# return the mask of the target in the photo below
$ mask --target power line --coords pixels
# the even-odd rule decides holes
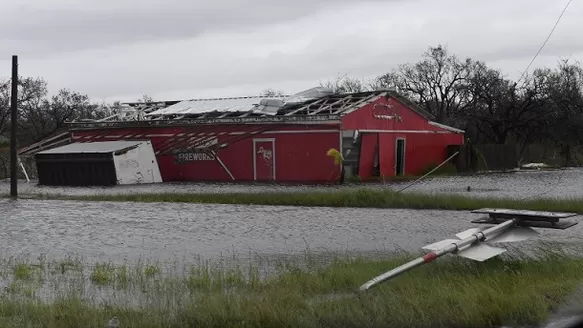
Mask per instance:
[[[552,29],[542,45],[537,52],[530,62],[527,67],[522,74],[520,78],[517,82],[518,83],[521,81],[532,65],[538,56],[542,51],[552,36],[558,25],[563,16],[570,5],[573,1],[574,0],[569,0],[558,18],[555,23]]]
[[[574,0],[569,0],[561,13],[555,23],[552,29],[542,45],[529,64],[521,76],[517,83],[521,81],[526,74],[529,69],[548,42],[556,29],[560,21],[568,8],[573,1]],[[554,187],[547,190],[547,191],[539,193],[529,197],[524,197],[523,200],[528,199],[537,198],[553,191],[558,187],[565,173],[566,169],[564,167],[556,182]]]

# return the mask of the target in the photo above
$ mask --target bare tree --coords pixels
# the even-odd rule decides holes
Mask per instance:
[[[22,147],[42,140],[64,129],[66,122],[81,118],[99,118],[106,114],[100,106],[91,103],[88,96],[65,89],[60,90],[56,95],[48,97],[47,83],[42,78],[20,77],[18,83],[18,97],[17,146]],[[0,139],[7,140],[10,133],[10,91],[11,81],[0,83]],[[6,177],[8,165],[6,156],[0,156],[0,168]]]
[[[337,93],[354,93],[368,91],[372,90],[369,85],[361,79],[349,77],[345,75],[335,79],[320,83],[320,86],[330,88]]]
[[[24,141],[35,142],[39,141],[47,137],[64,128],[66,122],[81,118],[96,118],[96,114],[97,106],[90,103],[89,97],[66,89],[63,89],[51,98],[44,98],[42,94],[39,94],[39,98],[32,102],[25,103],[20,106],[20,115],[19,128],[21,132],[20,140]]]
[[[18,140],[21,145],[39,141],[63,128],[66,122],[78,119],[103,117],[107,113],[102,112],[99,106],[91,103],[89,97],[67,89],[62,89],[54,96],[48,97],[47,82],[41,78],[34,78],[19,78],[18,127]],[[9,106],[10,100],[10,91],[8,87],[11,83],[2,83],[0,87],[0,135],[7,135],[11,129],[8,123],[10,110]]]
[[[19,78],[18,85],[18,99],[19,109],[24,106],[40,103],[42,98],[47,95],[47,84],[42,78]],[[9,126],[11,93],[11,78],[3,83],[0,82],[0,135],[5,134]]]
[[[150,96],[146,94],[144,94],[139,100],[138,98],[138,102],[147,103],[149,103],[154,102],[153,98]]]
[[[417,63],[400,65],[397,69],[378,77],[373,83],[373,89],[393,89],[415,101],[429,112],[436,116],[437,121],[448,123],[447,119],[454,116],[467,105],[468,101],[464,96],[464,91],[468,80],[476,63],[472,59],[460,60],[455,55],[450,55],[445,47],[439,45],[435,47],[430,47],[423,55],[423,60]]]
[[[543,128],[537,131],[540,135],[556,144],[561,150],[562,155],[567,165],[571,163],[571,156],[572,148],[580,145],[583,138],[583,69],[579,63],[571,63],[567,60],[562,60],[556,69],[537,69],[534,73],[534,79],[541,89],[541,97],[546,100],[545,105],[548,115]]]
[[[531,81],[521,86],[503,77],[500,71],[488,68],[483,64],[478,69],[474,71],[467,87],[467,91],[470,99],[469,105],[464,112],[464,116],[468,123],[473,123],[473,125],[482,136],[486,137],[486,141],[504,145],[511,136],[527,138],[543,124],[547,113],[544,108],[544,102],[540,97],[540,91],[537,85]]]
[[[285,96],[285,93],[281,90],[271,89],[273,88],[270,88],[266,89],[261,92],[260,92],[259,96],[264,97],[278,97]]]

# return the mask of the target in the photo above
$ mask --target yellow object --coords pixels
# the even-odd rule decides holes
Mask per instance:
[[[327,156],[329,156],[334,158],[334,163],[337,165],[341,164],[343,162],[344,158],[342,154],[337,150],[333,148],[330,148],[327,152]]]

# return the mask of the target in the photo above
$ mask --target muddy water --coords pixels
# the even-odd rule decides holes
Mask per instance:
[[[475,226],[469,221],[479,216],[463,211],[448,211],[377,209],[268,207],[264,206],[155,203],[135,203],[21,200],[13,201],[5,199],[0,201],[0,225],[0,246],[5,256],[35,256],[45,254],[49,257],[61,258],[67,254],[77,254],[91,261],[156,260],[186,259],[201,256],[207,259],[215,259],[235,253],[241,256],[304,254],[307,250],[318,253],[328,252],[339,253],[381,253],[398,250],[417,251],[426,244],[449,237],[453,234]],[[577,243],[582,232],[583,224],[564,231],[541,231],[541,240],[554,240]]]

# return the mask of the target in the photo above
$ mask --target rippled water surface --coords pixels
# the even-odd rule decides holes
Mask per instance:
[[[450,236],[463,229],[472,227],[470,220],[477,217],[467,212],[378,209],[266,207],[262,206],[153,203],[143,204],[135,203],[21,200],[15,201],[0,200],[2,227],[0,234],[0,245],[5,252],[12,255],[45,251],[50,254],[77,253],[94,258],[131,259],[147,257],[164,259],[197,255],[217,257],[227,253],[252,254],[294,254],[306,251],[359,252],[382,252],[395,249],[416,250],[427,243]],[[558,171],[541,171],[435,178],[422,181],[407,190],[434,193],[462,193],[469,196],[488,196],[521,198],[546,197],[583,197],[583,169],[569,169]],[[141,193],[150,192],[177,192],[200,193],[324,190],[360,187],[356,185],[334,186],[302,186],[215,184],[170,184],[123,186],[108,188],[53,188],[20,181],[19,186],[20,195],[44,193],[76,195]],[[575,240],[582,230],[579,226],[564,231],[543,231],[543,235],[568,241]],[[369,187],[401,189],[408,183],[374,184]],[[9,192],[9,182],[0,181],[0,192]]]
[[[42,253],[52,256],[74,253],[90,259],[101,260],[133,260],[142,259],[165,260],[193,257],[199,255],[208,258],[217,258],[227,254],[237,253],[243,256],[262,254],[280,255],[301,254],[308,250],[316,252],[339,252],[360,253],[383,252],[402,249],[415,251],[424,245],[475,226],[470,221],[479,216],[463,211],[332,208],[233,205],[156,203],[91,202],[23,199],[14,201],[5,199],[0,201],[1,218],[0,245],[4,254],[37,256]],[[565,231],[542,231],[542,240],[579,241],[583,225],[578,225]]]
[[[520,199],[543,197],[562,198],[583,197],[583,168],[570,168],[572,169],[545,171],[523,171],[512,173],[484,174],[475,175],[444,177],[429,177],[407,188],[407,191],[434,193],[461,194],[474,197],[510,197]],[[45,194],[78,195],[111,194],[146,193],[214,193],[237,192],[251,193],[258,192],[288,192],[312,190],[332,190],[360,188],[364,185],[358,184],[348,184],[341,186],[269,185],[223,183],[222,184],[186,183],[169,183],[150,185],[136,185],[128,186],[75,188],[38,186],[34,180],[30,182],[20,181],[19,186],[19,191],[22,195]],[[387,188],[398,190],[408,186],[411,182],[367,184],[369,188]],[[10,184],[8,180],[2,180],[0,184],[0,193],[9,193]]]
[[[486,197],[497,197],[523,199],[544,198],[583,198],[583,169],[579,168],[562,170],[542,171],[524,171],[512,173],[486,174],[467,176],[458,176],[439,178],[423,181],[407,189],[409,191],[416,191],[433,193],[462,194],[469,196]],[[469,186],[471,191],[466,191]]]
[[[334,253],[370,254],[377,256],[396,250],[419,251],[422,246],[452,236],[456,233],[477,226],[469,221],[479,216],[465,211],[382,209],[324,208],[273,206],[155,203],[92,202],[22,199],[15,201],[0,198],[0,245],[4,258],[17,257],[36,258],[44,253],[49,258],[61,259],[67,255],[81,256],[90,263],[98,261],[126,262],[143,261],[189,261],[199,256],[212,260],[234,255],[238,259],[300,256],[306,252],[323,254]],[[562,171],[541,171],[429,179],[413,186],[407,190],[434,193],[457,193],[478,197],[510,197],[524,199],[539,197],[583,197],[583,169],[571,169]],[[19,187],[20,195],[47,194],[61,194],[74,195],[177,192],[186,193],[258,192],[271,191],[328,190],[361,187],[357,185],[333,186],[301,186],[208,184],[171,184],[128,186],[109,188],[57,188],[41,187],[33,183],[20,182]],[[579,243],[583,228],[582,223],[565,231],[539,230],[541,234],[534,242],[522,243],[517,247],[527,249],[539,241],[559,241],[572,244]],[[86,292],[83,297],[116,299],[104,291],[79,287]],[[400,189],[410,183],[369,185],[370,187]],[[118,296],[118,302],[136,304],[136,297]],[[7,181],[0,181],[0,192],[7,193],[10,185]],[[51,290],[38,291],[53,295]]]

